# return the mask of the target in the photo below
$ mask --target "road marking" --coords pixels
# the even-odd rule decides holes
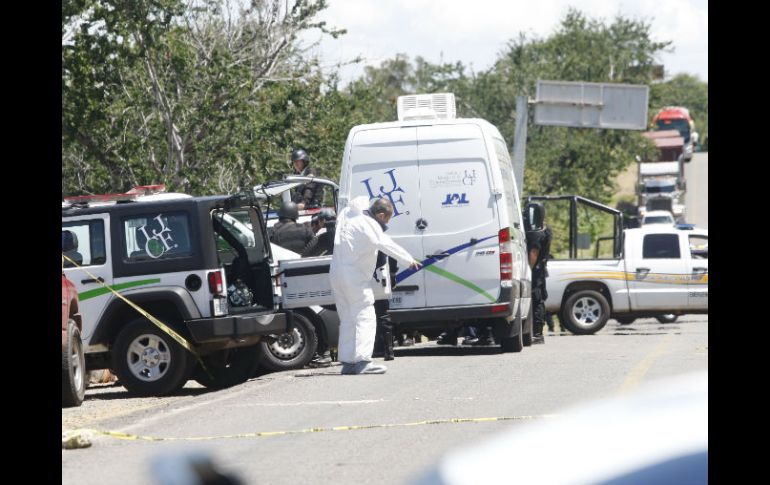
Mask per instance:
[[[620,394],[629,392],[639,385],[640,381],[644,377],[658,357],[665,352],[665,351],[670,344],[674,334],[667,334],[661,341],[637,366],[633,368],[624,381],[618,392]]]
[[[466,418],[455,418],[419,421],[415,422],[382,424],[310,428],[297,430],[244,433],[231,435],[186,437],[160,437],[136,435],[115,431],[107,431],[92,429],[77,429],[65,434],[63,440],[71,439],[75,436],[81,436],[100,435],[122,440],[139,441],[204,441],[228,439],[243,439],[269,437],[296,434],[314,433],[332,431],[349,431],[369,429],[412,427],[429,425],[494,422],[503,421],[544,419],[556,417],[559,415],[534,415],[530,416],[498,417]]]

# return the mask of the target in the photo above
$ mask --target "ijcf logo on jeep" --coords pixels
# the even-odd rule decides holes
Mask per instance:
[[[165,224],[162,218],[162,213],[154,218],[160,227],[160,231],[153,229],[151,237],[147,231],[148,223],[138,228],[144,234],[146,241],[144,248],[147,255],[153,259],[157,259],[170,250],[178,247],[178,244],[174,243],[171,231]]]

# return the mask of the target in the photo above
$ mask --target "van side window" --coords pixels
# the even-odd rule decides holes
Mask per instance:
[[[515,184],[512,163],[505,144],[501,139],[493,138],[495,151],[499,162],[502,175],[504,195],[512,220],[521,224],[521,211],[514,189]]]
[[[650,234],[644,236],[643,245],[643,259],[677,259],[681,257],[678,234]]]
[[[62,223],[62,236],[72,240],[76,241],[75,249],[63,253],[68,257],[81,266],[101,265],[106,263],[106,250],[105,245],[104,222],[100,218],[99,220],[85,220]],[[75,267],[71,262],[65,259],[64,262],[64,267]]]

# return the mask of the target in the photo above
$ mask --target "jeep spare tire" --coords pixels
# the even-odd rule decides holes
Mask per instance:
[[[131,393],[144,396],[160,396],[169,394],[183,387],[189,377],[193,356],[165,332],[144,318],[140,318],[129,323],[123,328],[115,341],[112,354],[113,369],[118,376],[121,384]]]

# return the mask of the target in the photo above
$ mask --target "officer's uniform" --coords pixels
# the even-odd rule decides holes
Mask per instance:
[[[538,249],[539,253],[537,261],[532,271],[532,294],[533,316],[533,337],[542,337],[543,328],[546,321],[545,301],[548,295],[546,290],[547,264],[547,257],[550,251],[550,245],[552,238],[552,233],[550,227],[545,227],[543,230],[527,231],[526,235],[527,239],[527,247],[528,253],[534,249]]]
[[[311,228],[304,224],[299,224],[292,220],[288,219],[282,219],[273,226],[270,241],[275,244],[295,252],[300,253],[307,244],[313,239],[314,235]]]
[[[319,200],[322,195],[321,187],[316,182],[311,182],[297,186],[293,191],[292,201],[298,204],[303,202],[305,209],[321,205]],[[309,177],[316,175],[312,168],[308,165],[297,175]]]

